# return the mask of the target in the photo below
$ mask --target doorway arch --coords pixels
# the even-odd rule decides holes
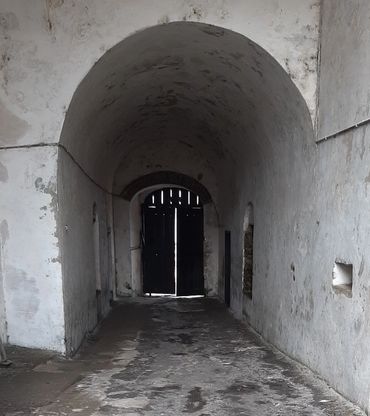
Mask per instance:
[[[165,175],[160,174],[149,175],[145,178],[139,178],[136,184],[141,183],[142,189],[136,189],[136,192],[129,201],[116,197],[113,202],[114,210],[116,261],[116,274],[117,296],[140,296],[144,294],[143,287],[143,268],[142,219],[142,206],[147,196],[158,190],[175,188],[195,193],[200,190],[200,199],[203,205],[203,229],[204,233],[203,250],[203,261],[204,295],[209,296],[223,296],[219,291],[221,275],[220,261],[221,257],[219,239],[220,230],[219,219],[216,207],[209,192],[201,183],[190,177],[174,172],[166,172]],[[171,180],[171,183],[159,183],[164,177]],[[127,189],[134,189],[131,183]],[[183,186],[186,182],[188,187]]]

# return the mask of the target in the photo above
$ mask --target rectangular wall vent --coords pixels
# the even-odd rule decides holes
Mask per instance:
[[[339,261],[336,261],[333,268],[332,282],[334,290],[339,293],[343,293],[348,296],[352,296],[353,271],[353,265],[351,264]]]

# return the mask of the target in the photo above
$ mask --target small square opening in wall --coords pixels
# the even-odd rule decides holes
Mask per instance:
[[[334,265],[333,272],[333,276],[332,274],[333,279],[332,283],[334,288],[336,292],[343,293],[350,296],[352,295],[353,268],[352,264],[336,261]]]

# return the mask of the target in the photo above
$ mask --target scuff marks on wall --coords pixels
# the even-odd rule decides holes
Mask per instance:
[[[5,243],[9,238],[9,233],[7,221],[3,220],[0,224],[0,339],[3,343],[7,341],[7,331],[6,312],[6,308],[4,290],[4,274],[3,272]]]
[[[9,238],[9,231],[8,224],[6,220],[2,220],[0,224],[0,242],[2,246],[4,245]]]
[[[364,256],[363,255],[362,257],[358,273],[358,276],[361,277],[364,271],[365,261]]]
[[[194,1],[185,0],[182,8],[186,11],[183,15],[181,20],[186,21],[201,21],[207,18],[208,15],[213,14],[221,20],[225,20],[230,17],[230,12],[226,5],[225,0],[210,0],[198,0]]]
[[[3,250],[0,244],[0,339],[4,344],[7,340],[7,333],[6,326],[7,328],[6,319],[6,309],[4,291],[4,286],[3,265]]]
[[[2,78],[1,84],[6,92],[7,91],[8,79],[8,65],[11,58],[11,51],[12,47],[11,44],[12,40],[10,34],[12,30],[18,26],[18,20],[14,13],[0,13],[0,32],[2,36],[2,41],[0,45],[0,74]]]
[[[0,182],[7,182],[8,178],[8,171],[5,165],[0,162]]]
[[[17,17],[14,13],[10,12],[6,12],[4,13],[0,13],[0,30],[5,31],[9,31],[19,29],[19,22]]]
[[[201,7],[200,6],[193,3],[192,3],[188,5],[187,4],[188,9],[187,13],[183,16],[182,20],[185,21],[201,21],[205,14],[205,10]]]
[[[55,39],[55,27],[54,23],[55,13],[55,9],[59,8],[60,7],[64,4],[64,0],[45,0],[45,12],[44,17],[47,25],[47,29],[53,36]]]
[[[67,3],[63,0],[45,0],[44,15],[45,26],[47,31],[52,37],[52,41],[55,42],[57,38],[57,32],[58,30],[58,38],[62,38],[68,32],[73,34],[73,40],[85,41],[88,38],[92,31],[96,30],[98,24],[91,12],[90,9],[94,7],[93,2],[74,2]],[[70,8],[73,8],[73,12],[75,19],[68,22],[72,25],[65,26],[63,19]],[[104,52],[106,50],[104,46],[100,46],[100,50]]]
[[[1,125],[0,134],[0,146],[3,145],[15,144],[20,138],[22,138],[29,128],[29,124],[25,121],[21,119],[7,109],[5,105],[0,101],[0,127]],[[1,65],[0,67],[0,73],[1,71]]]
[[[27,276],[26,272],[13,266],[7,265],[5,270],[6,276],[10,276],[12,278],[6,279],[5,284],[10,295],[8,300],[15,314],[21,319],[28,321],[32,320],[37,312],[41,301],[39,294],[39,290],[37,286],[35,277],[31,277]],[[22,287],[22,291],[18,290]]]
[[[310,22],[303,22],[299,15],[294,23],[301,29],[293,34],[283,36],[291,45],[291,50],[295,50],[291,56],[285,55],[283,62],[287,71],[305,98],[309,108],[313,122],[316,123],[316,119],[317,115],[316,111],[318,89],[317,85],[319,60],[320,38],[320,23],[321,1],[313,1],[309,6],[310,11],[314,19]],[[275,29],[278,33],[283,31],[283,25],[279,24]]]

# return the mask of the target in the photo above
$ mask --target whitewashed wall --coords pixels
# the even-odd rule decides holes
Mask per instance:
[[[58,208],[57,199],[56,173],[58,152],[57,148],[41,148],[19,149],[0,151],[1,174],[0,189],[0,220],[2,268],[2,286],[5,297],[6,324],[8,341],[13,344],[29,347],[47,348],[64,352],[64,321],[62,279],[59,241],[56,218]],[[4,304],[0,308],[4,312]]]

